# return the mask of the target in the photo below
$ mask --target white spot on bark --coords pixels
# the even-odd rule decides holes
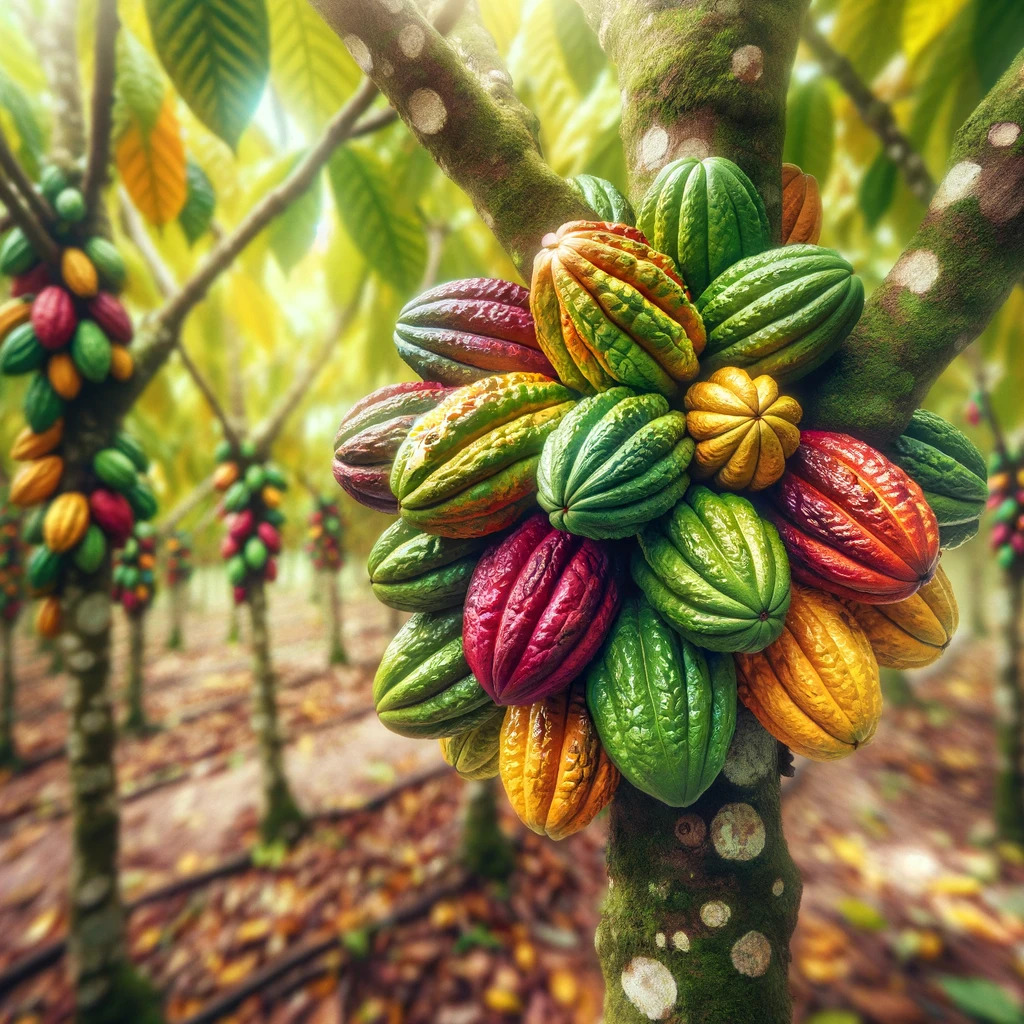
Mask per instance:
[[[394,67],[388,59],[382,57],[379,63],[379,73],[384,77],[390,77],[394,71]]]
[[[447,118],[447,112],[442,98],[435,90],[427,88],[419,88],[409,97],[408,106],[410,118],[415,129],[426,136],[438,133],[443,127]]]
[[[763,851],[766,837],[763,821],[757,811],[748,803],[731,803],[723,806],[715,816],[711,824],[712,841],[719,856],[726,860],[747,861],[754,859]]]
[[[675,949],[682,952],[688,952],[690,949],[690,943],[689,938],[683,930],[678,930],[672,934],[672,944]]]
[[[987,134],[988,142],[993,146],[999,148],[1007,147],[1013,144],[1020,134],[1021,130],[1020,126],[1013,122],[999,122],[992,125]]]
[[[398,37],[399,48],[408,59],[415,59],[421,54],[425,41],[425,33],[419,24],[414,22],[404,26],[399,32]]]
[[[81,717],[81,729],[87,734],[95,734],[100,732],[106,727],[107,721],[107,715],[102,711],[89,711]]]
[[[676,982],[668,968],[656,960],[644,957],[634,957],[622,972],[621,982],[624,993],[631,1003],[650,1020],[664,1020],[669,1016],[675,1005],[678,995]]]
[[[403,8],[403,0],[380,0],[381,5],[388,11],[393,14],[396,14],[401,12]]]
[[[714,928],[723,927],[729,920],[731,916],[731,910],[724,902],[715,900],[707,902],[701,907],[700,914],[701,919],[706,926]]]
[[[761,977],[767,970],[771,960],[771,947],[767,938],[760,932],[753,930],[747,933],[735,942],[730,953],[733,965],[738,972],[749,977]]]
[[[84,908],[89,908],[98,904],[107,896],[111,889],[111,879],[106,876],[95,876],[78,887],[75,893],[75,903]]]
[[[677,838],[683,847],[694,848],[700,846],[705,840],[707,831],[705,823],[699,815],[691,813],[684,815],[677,820],[674,831]]]
[[[917,295],[924,295],[933,287],[940,275],[940,266],[937,256],[929,250],[914,250],[903,255],[893,269],[890,276],[893,283],[906,288]]]
[[[764,779],[776,765],[776,742],[760,725],[752,714],[746,708],[739,710],[735,731],[723,769],[727,780],[738,786],[749,787]]]
[[[696,136],[685,138],[676,146],[675,158],[680,159],[691,158],[703,160],[711,155],[711,151],[710,146],[706,140]]]
[[[506,69],[495,68],[490,70],[487,74],[487,79],[495,85],[510,87],[514,84],[511,76]]]
[[[780,878],[777,878],[774,882],[771,890],[773,895],[777,897],[781,896],[785,889],[784,881]]]
[[[76,634],[72,632],[64,632],[58,639],[57,644],[65,654],[69,654],[80,646],[82,642],[80,637]]]
[[[669,138],[666,128],[656,125],[648,129],[640,141],[640,156],[642,164],[649,169],[654,169],[663,163],[668,150]]]
[[[354,35],[347,35],[342,38],[342,41],[359,67],[365,74],[369,74],[373,67],[373,60],[369,49],[363,40]]]
[[[72,671],[83,673],[88,671],[93,668],[96,662],[96,657],[89,651],[85,649],[80,649],[67,656],[66,661],[68,666]]]
[[[606,47],[607,34],[610,28],[612,19],[610,14],[607,14],[602,20],[598,30],[598,35],[599,43],[603,49]]]
[[[939,186],[929,207],[934,211],[942,211],[953,203],[970,195],[974,194],[982,169],[980,165],[972,161],[961,161],[951,168]]]
[[[102,593],[94,593],[84,598],[79,605],[76,614],[76,623],[78,628],[82,633],[92,636],[100,634],[109,627],[111,619],[111,606],[109,597]]]
[[[739,81],[750,84],[759,80],[763,73],[763,53],[759,46],[749,44],[740,47],[732,53],[731,70],[734,77]]]
[[[658,948],[665,949],[667,941],[666,936],[664,932],[657,932],[655,938],[655,943]]]

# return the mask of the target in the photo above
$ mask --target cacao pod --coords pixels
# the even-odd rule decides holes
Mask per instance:
[[[522,822],[533,831],[557,840],[581,830],[609,803],[619,782],[619,774],[605,752],[587,709],[582,681],[530,705],[509,707],[505,715],[500,736],[499,772],[509,801]]]
[[[394,514],[398,512],[398,504],[390,488],[389,479],[396,454],[412,426],[421,415],[435,407],[452,389],[435,382],[412,382],[385,386],[375,391],[354,405],[341,422],[334,442],[335,452],[332,467],[336,481],[353,499],[374,510]]]
[[[724,764],[736,724],[736,679],[732,656],[701,651],[672,629],[642,595],[627,598],[598,660],[591,667],[587,676],[587,703],[604,749],[623,776],[635,787],[669,805],[678,807],[691,805],[713,782]]]
[[[53,202],[55,210],[61,220],[70,223],[78,223],[84,219],[87,211],[84,196],[77,188],[66,187],[57,194]]]
[[[439,739],[443,758],[464,780],[481,780],[495,778],[499,772],[500,731],[505,715],[504,708],[496,708],[490,716],[473,728],[453,736]]]
[[[901,670],[925,667],[937,660],[952,640],[959,622],[959,613],[953,589],[940,565],[932,580],[923,586],[912,596],[902,601],[879,606],[849,601],[847,606],[865,633],[880,666]]]
[[[64,492],[56,497],[47,508],[43,523],[43,536],[47,547],[54,552],[63,553],[75,547],[83,539],[90,522],[88,501],[85,495],[79,492]]]
[[[830,595],[794,584],[790,608],[782,635],[762,652],[735,656],[739,697],[770,734],[799,754],[815,760],[833,760],[846,756],[872,739],[880,717],[882,700],[878,667],[867,638],[852,614]]]
[[[822,225],[822,203],[817,179],[813,175],[805,173],[796,164],[784,163],[782,167],[782,245],[805,243],[818,244]]]
[[[14,227],[8,233],[0,246],[0,273],[8,277],[12,277],[26,273],[35,265],[38,259],[31,244],[20,227]]]
[[[423,379],[457,387],[494,374],[519,370],[556,376],[546,356],[539,350],[526,289],[514,283],[495,279],[475,278],[448,282],[433,288],[410,301],[399,314],[394,333],[394,342],[401,358]]]
[[[17,436],[10,451],[10,458],[15,461],[28,461],[51,453],[62,442],[64,422],[60,417],[45,432],[37,433],[27,426],[22,429]]]
[[[34,624],[37,633],[43,638],[52,639],[59,635],[61,630],[61,610],[59,598],[51,595],[41,601],[37,610]]]
[[[239,468],[236,462],[223,462],[217,466],[212,475],[212,482],[215,489],[222,492],[228,490],[239,478]]]
[[[27,507],[41,503],[51,496],[58,486],[63,470],[63,461],[59,456],[47,455],[40,458],[25,462],[12,479],[9,495],[10,502],[21,507]]]
[[[610,181],[590,174],[580,174],[568,179],[569,186],[573,189],[602,222],[635,225],[635,214],[629,201]]]
[[[53,426],[64,413],[65,403],[51,385],[47,375],[37,371],[32,377],[23,399],[23,411],[30,428],[37,433],[43,433]]]
[[[686,416],[681,412],[670,410],[666,398],[655,394],[638,394],[621,386],[582,400],[564,417],[545,442],[537,472],[539,505],[548,513],[553,527],[595,539],[627,537],[669,509],[685,494],[689,481],[686,471],[695,446],[686,435]]]
[[[81,298],[90,298],[96,295],[99,286],[98,275],[95,267],[87,255],[80,249],[70,247],[63,250],[61,258],[61,275],[68,288],[76,295]]]
[[[75,365],[84,378],[94,383],[101,383],[110,372],[111,362],[111,345],[104,333],[93,321],[83,320],[78,325],[71,342],[70,352]]]
[[[133,512],[135,519],[141,521],[153,518],[156,514],[158,508],[156,499],[150,486],[143,480],[137,479],[133,485],[124,493]]]
[[[108,292],[100,292],[87,304],[88,316],[94,320],[111,342],[124,345],[129,344],[133,337],[133,325],[130,317],[121,302],[113,295]]]
[[[702,486],[693,486],[679,503],[661,519],[648,525],[638,536],[639,546],[632,558],[632,578],[658,612],[688,640],[712,651],[757,651],[771,643],[781,632],[789,602],[790,576],[786,554],[776,529],[760,517],[748,500],[732,493],[717,494]]]
[[[713,280],[697,302],[707,333],[707,347],[700,365],[704,377],[725,366],[739,366],[754,375],[769,374],[780,384],[796,381],[824,363],[834,353],[860,317],[864,298],[863,284],[846,261],[833,250],[811,245],[798,244],[772,249],[738,262]]]
[[[920,409],[915,411],[904,433],[886,450],[886,455],[919,485],[939,524],[940,548],[958,547],[976,533],[988,498],[987,467],[981,453],[962,432],[936,414]]]
[[[44,348],[51,351],[59,350],[67,345],[74,333],[77,322],[73,299],[69,292],[61,286],[52,285],[43,289],[36,297],[32,304],[31,313],[31,323],[37,339]]]
[[[663,167],[648,190],[640,209],[639,226],[654,247],[671,258],[684,282],[695,296],[700,295],[715,278],[741,259],[763,252],[772,245],[770,225],[761,197],[745,173],[733,162],[718,156],[701,160],[690,158],[676,160]]]
[[[63,170],[57,165],[50,164],[43,167],[40,174],[40,184],[43,194],[49,202],[53,203],[59,193],[67,187],[67,179]]]
[[[109,539],[112,547],[121,547],[131,535],[134,524],[134,513],[126,497],[113,491],[99,487],[90,494],[89,501],[91,518],[103,531]]]
[[[47,378],[54,392],[62,399],[66,401],[72,401],[80,392],[82,385],[82,378],[77,369],[71,356],[65,352],[58,352],[50,357],[47,366]]]
[[[53,281],[49,266],[44,263],[39,263],[26,272],[13,278],[10,287],[10,293],[12,297],[33,296]]]
[[[438,611],[461,606],[479,555],[486,543],[485,538],[451,539],[424,533],[399,519],[382,533],[370,552],[367,567],[372,589],[377,599],[390,607],[408,611]]]
[[[123,259],[116,246],[101,236],[96,236],[88,240],[84,245],[84,252],[95,267],[99,278],[105,288],[113,292],[120,292],[125,282],[126,272]]]
[[[395,455],[390,478],[391,490],[398,501],[402,518],[416,527],[448,537],[476,537],[508,527],[534,502],[536,468],[544,440],[573,405],[573,397],[565,387],[539,374],[516,372],[482,379],[452,392],[414,423]]]
[[[847,435],[820,431],[803,431],[800,446],[788,462],[786,473],[770,494],[774,520],[789,555],[793,577],[801,583],[864,603],[886,603],[905,599],[933,577],[939,558],[938,524],[919,487],[910,477],[874,448]]]
[[[30,321],[32,305],[21,298],[11,298],[0,305],[0,340],[4,339],[13,329]]]
[[[528,518],[513,533],[483,553],[471,578],[464,605],[463,635],[466,660],[482,686],[498,705],[531,703],[563,688],[578,675],[598,650],[609,629],[619,604],[618,572],[607,550],[597,542],[553,529],[540,512]]]
[[[7,375],[19,375],[39,369],[46,362],[47,352],[40,344],[30,323],[25,323],[16,327],[9,332],[0,348],[0,373]]]
[[[279,508],[283,496],[281,490],[276,487],[268,485],[262,488],[260,495],[262,502],[271,510]]]
[[[62,554],[51,550],[45,546],[39,546],[32,553],[29,560],[26,573],[26,578],[30,589],[34,595],[48,593],[53,590],[57,583],[63,563]]]
[[[778,395],[778,386],[770,376],[762,375],[753,380],[744,369],[724,366],[705,381],[692,384],[685,396],[687,430],[697,442],[692,473],[697,478],[713,477],[716,484],[726,490],[761,490],[776,482],[784,472],[786,460],[799,446],[800,433],[796,425],[802,416],[801,406],[792,398]]]
[[[140,442],[131,435],[122,431],[115,436],[113,446],[127,456],[132,462],[138,472],[143,473],[149,469],[149,460]]]
[[[78,569],[87,574],[92,574],[98,570],[106,553],[106,542],[104,534],[98,525],[92,523],[87,529],[82,539],[72,555],[74,563]]]
[[[105,484],[114,490],[125,494],[135,484],[138,478],[134,463],[123,453],[115,448],[107,448],[101,450],[94,456],[92,464],[93,470],[98,478]]]
[[[132,355],[124,345],[115,344],[110,347],[111,355],[110,374],[116,381],[123,382],[130,379],[134,372],[134,361]]]
[[[456,609],[444,612],[415,614],[404,624],[385,651],[374,680],[373,699],[380,721],[390,730],[404,736],[438,738],[459,734],[480,724],[494,714],[494,704],[471,673],[463,655],[461,610]]]
[[[697,358],[705,344],[704,326],[669,258],[649,246],[643,235],[634,227],[580,221],[567,223],[556,233],[545,236],[544,247],[535,259],[530,300],[540,346],[566,385],[586,394],[609,389],[619,383],[644,391],[653,391],[672,397],[681,383],[697,376]]]

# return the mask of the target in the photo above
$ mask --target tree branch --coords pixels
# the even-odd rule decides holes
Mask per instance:
[[[916,235],[867,304],[863,316],[836,356],[809,380],[804,397],[805,420],[817,427],[852,431],[876,443],[884,444],[898,436],[940,372],[979,335],[1024,272],[1024,55],[1023,51],[958,132],[947,172]]]
[[[928,204],[935,190],[935,184],[923,160],[909,139],[899,127],[889,106],[877,97],[859,75],[848,59],[836,50],[809,17],[804,22],[802,37],[826,74],[835,79],[853,103],[863,121],[881,140],[886,156],[900,168],[909,189],[920,202]]]
[[[128,195],[122,187],[118,189],[120,218],[124,232],[136,247],[148,269],[161,296],[167,298],[176,293],[178,289],[177,281],[153,243]]]
[[[38,223],[41,231],[55,220],[54,212],[47,201],[38,193],[11,149],[4,133],[0,128],[0,168],[11,186],[20,194],[25,206]]]
[[[91,117],[88,155],[82,189],[91,221],[99,204],[101,192],[107,180],[113,117],[113,103],[116,66],[116,41],[120,25],[117,8],[117,0],[99,0],[96,13],[93,87],[91,101]]]
[[[36,254],[52,266],[58,266],[60,258],[59,250],[50,235],[34,216],[23,204],[6,177],[0,174],[0,200],[6,209],[11,221],[19,227],[27,238]]]
[[[41,54],[48,69],[54,100],[53,117],[54,127],[51,151],[52,160],[66,170],[72,170],[76,161],[85,153],[85,134],[81,100],[81,85],[77,55],[78,0],[58,0],[41,23],[44,29],[41,38]]]
[[[206,478],[178,503],[172,511],[163,518],[159,528],[160,535],[163,539],[170,535],[187,516],[213,494],[213,480],[212,475]]]
[[[243,372],[244,362],[239,334],[232,324],[224,335],[224,347],[227,363],[228,409],[238,435],[244,434],[247,428],[247,418]]]
[[[211,412],[219,422],[225,436],[235,447],[239,442],[239,437],[232,422],[225,412],[211,386],[192,359],[180,337],[176,348],[186,370],[205,400]]]

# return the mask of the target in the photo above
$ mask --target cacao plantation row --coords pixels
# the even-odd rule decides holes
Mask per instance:
[[[929,665],[947,648],[957,627],[958,609],[939,554],[973,537],[988,496],[984,461],[965,436],[938,416],[919,410],[900,439],[883,453],[857,437],[804,425],[800,398],[860,318],[864,288],[848,261],[817,244],[823,212],[815,179],[789,164],[783,174],[783,247],[773,247],[763,202],[745,174],[729,160],[713,158],[670,162],[656,177],[635,218],[627,201],[606,181],[583,175],[573,187],[605,220],[570,222],[543,239],[529,291],[507,281],[472,279],[437,285],[402,308],[393,335],[398,354],[423,380],[380,388],[350,409],[335,438],[333,470],[340,487],[361,504],[398,517],[374,545],[367,567],[373,592],[386,606],[414,613],[389,646],[374,680],[374,703],[383,724],[401,735],[439,739],[445,759],[466,779],[500,776],[511,803],[526,826],[557,839],[584,828],[609,801],[620,778],[671,807],[690,806],[712,784],[725,762],[742,702],[777,740],[813,760],[844,758],[873,738],[882,712],[879,666],[901,669]]]
[[[127,540],[114,559],[112,598],[121,605],[128,616],[141,616],[149,609],[155,598],[156,588],[156,534],[154,528],[148,523],[143,522],[136,525],[131,536]]]
[[[185,586],[191,579],[194,571],[193,554],[187,535],[181,531],[174,531],[165,540],[165,569],[167,586],[172,589]]]
[[[315,500],[315,507],[309,516],[305,549],[311,561],[314,571],[336,573],[340,571],[344,564],[344,527],[340,509],[336,501],[317,496]]]
[[[21,536],[21,518],[19,510],[6,500],[0,503],[0,620],[6,623],[14,623],[20,614],[24,597],[24,546]]]

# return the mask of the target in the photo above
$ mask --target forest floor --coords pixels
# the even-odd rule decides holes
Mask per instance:
[[[604,886],[602,822],[558,845],[524,831],[501,799],[504,827],[516,844],[518,866],[507,885],[467,879],[456,858],[466,786],[444,766],[436,743],[408,741],[384,731],[371,711],[372,670],[395,626],[390,614],[361,593],[345,606],[349,666],[327,669],[322,608],[298,592],[275,589],[272,621],[289,776],[312,825],[294,850],[255,847],[260,793],[248,709],[249,669],[244,643],[226,643],[227,613],[203,608],[188,616],[186,653],[165,651],[167,624],[162,607],[151,614],[146,709],[160,728],[141,738],[123,738],[118,755],[123,805],[122,864],[133,957],[165,993],[168,1019],[191,1024],[214,1021],[328,1024],[595,1024],[600,1018],[601,982],[591,939]],[[914,680],[913,699],[889,706],[874,744],[838,765],[800,763],[796,778],[783,781],[786,833],[805,882],[790,979],[801,1024],[1024,1023],[1024,855],[994,842],[989,811],[995,755],[991,690],[993,653],[985,644],[961,642],[936,671]],[[0,776],[0,1024],[68,1021],[71,1007],[63,954],[69,827],[61,676],[26,634],[19,642],[18,742],[26,764],[19,774]],[[117,679],[123,678],[124,630],[117,643]]]

